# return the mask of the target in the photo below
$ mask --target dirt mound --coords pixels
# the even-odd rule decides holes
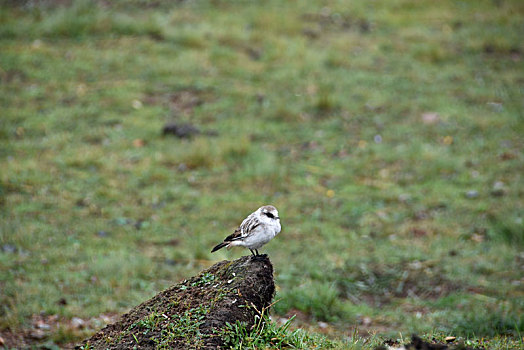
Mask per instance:
[[[253,325],[256,315],[264,308],[270,305],[274,293],[273,266],[267,257],[256,257],[246,256],[234,261],[223,261],[216,264],[192,278],[175,285],[162,292],[123,315],[119,321],[104,328],[76,348],[84,349],[128,349],[132,348],[143,349],[159,348],[182,349],[214,349],[223,344],[219,333],[226,323],[244,322],[249,326]]]
[[[473,348],[467,346],[462,343],[457,344],[453,345],[449,344],[445,344],[434,340],[433,342],[427,342],[421,339],[421,338],[414,334],[410,343],[402,345],[394,341],[386,341],[383,346],[376,347],[375,350],[473,350]],[[456,338],[452,337],[454,339],[446,339],[446,341],[454,341]]]

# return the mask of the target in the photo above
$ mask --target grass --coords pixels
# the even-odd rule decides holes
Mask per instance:
[[[523,30],[524,7],[519,0],[485,1],[360,1],[232,3],[217,1],[152,3],[128,0],[109,5],[74,0],[69,7],[50,2],[0,3],[0,158],[0,335],[33,329],[31,316],[41,314],[89,320],[107,312],[121,313],[177,281],[191,276],[220,259],[240,256],[240,250],[210,254],[210,248],[236,227],[242,218],[263,204],[275,204],[282,216],[283,233],[264,248],[274,262],[278,292],[273,316],[287,319],[298,315],[290,327],[327,335],[334,342],[362,341],[359,346],[371,348],[368,336],[397,339],[399,334],[452,335],[478,345],[499,348],[522,347],[524,242],[523,207]],[[169,121],[193,124],[218,136],[201,135],[184,141],[161,135],[162,126]],[[61,345],[73,339],[52,332],[46,336]]]
[[[226,347],[237,350],[244,349],[277,349],[286,348],[303,349],[326,348],[334,348],[335,344],[324,337],[316,335],[311,335],[300,329],[292,331],[288,330],[293,319],[292,317],[279,327],[273,322],[269,318],[265,313],[258,320],[252,328],[248,328],[245,324],[238,321],[232,324],[228,323],[226,328],[222,332],[221,336],[224,341]]]
[[[183,315],[179,315],[176,319],[170,320],[166,327],[161,328],[159,324],[167,316],[156,313],[152,313],[149,317],[134,324],[130,327],[129,332],[131,332],[136,340],[138,338],[134,334],[134,332],[142,332],[146,337],[149,332],[161,329],[161,335],[159,338],[153,337],[150,338],[152,344],[154,344],[155,349],[168,349],[171,347],[168,345],[176,339],[189,339],[196,340],[197,342],[201,341],[201,335],[199,331],[199,326],[204,322],[203,319],[209,310],[199,307],[194,309],[188,310]],[[138,341],[136,345],[140,345]]]

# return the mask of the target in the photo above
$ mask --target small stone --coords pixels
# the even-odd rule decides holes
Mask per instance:
[[[471,240],[478,243],[482,243],[484,240],[484,236],[480,234],[474,233],[473,233],[471,237]]]
[[[104,238],[108,236],[108,232],[106,231],[100,230],[102,231],[98,231],[97,234],[98,237]]]
[[[38,39],[37,39],[32,42],[32,47],[36,49],[40,48],[41,47],[43,43],[42,40]]]
[[[75,329],[80,329],[84,328],[85,324],[85,321],[82,319],[77,317],[73,317],[71,321],[71,326]]]
[[[137,110],[142,108],[143,106],[142,102],[139,100],[136,99],[132,101],[132,107]]]
[[[113,319],[110,317],[106,315],[101,315],[100,318],[105,324],[109,324],[109,323],[113,322]]]
[[[328,327],[328,324],[325,322],[320,321],[319,323],[318,321],[318,324],[319,328],[324,329]]]
[[[51,328],[51,326],[47,324],[42,320],[39,320],[34,323],[34,327],[38,329],[45,330],[50,330]]]
[[[30,337],[34,339],[39,340],[44,339],[46,336],[45,332],[41,329],[35,329],[30,332]]]
[[[456,340],[456,337],[452,336],[449,336],[445,338],[445,341],[448,343],[452,342]]]
[[[191,138],[202,133],[200,129],[193,125],[189,124],[183,124],[169,123],[164,126],[162,131],[163,135],[174,135],[174,136],[182,139],[186,138]]]
[[[466,198],[471,199],[477,198],[479,195],[478,191],[474,190],[470,190],[466,192],[466,195],[465,193]]]
[[[494,196],[499,197],[504,195],[506,191],[506,187],[504,182],[500,181],[496,181],[498,182],[495,182],[492,188],[491,195]]]
[[[15,245],[11,244],[4,244],[2,247],[2,251],[6,253],[15,253],[17,251],[17,247]]]
[[[409,264],[409,267],[414,270],[418,270],[422,268],[423,266],[423,265],[419,260],[415,261]]]
[[[440,119],[439,114],[434,112],[425,112],[427,113],[423,113],[421,118],[424,124],[428,124],[428,125],[432,124],[436,124]]]
[[[173,266],[177,264],[177,261],[173,259],[166,258],[164,261],[164,263],[170,266]]]

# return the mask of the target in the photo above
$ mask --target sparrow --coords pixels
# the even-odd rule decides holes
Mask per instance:
[[[211,252],[214,252],[224,247],[230,248],[234,246],[242,246],[248,248],[254,256],[259,256],[258,249],[275,237],[281,230],[280,218],[277,209],[271,205],[266,205],[259,208],[244,219],[238,228],[230,235],[225,238],[223,242],[214,247]]]

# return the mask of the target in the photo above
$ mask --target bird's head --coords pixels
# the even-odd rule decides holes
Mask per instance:
[[[270,205],[267,205],[263,206],[258,209],[260,213],[261,218],[270,222],[273,221],[280,221],[280,219],[278,211],[274,206]]]

